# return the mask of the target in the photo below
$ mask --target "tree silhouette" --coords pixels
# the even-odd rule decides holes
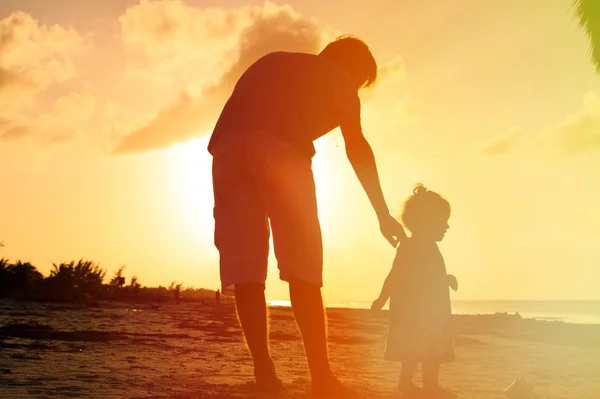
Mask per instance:
[[[68,263],[62,263],[59,265],[53,264],[53,269],[47,279],[49,289],[54,296],[64,297],[64,299],[76,297],[79,294],[86,294],[94,298],[99,296],[103,291],[103,282],[106,272],[100,268],[98,264],[81,259],[76,263],[72,261]]]
[[[106,272],[96,263],[82,259],[53,265],[49,275],[45,278],[31,263],[19,261],[12,263],[7,258],[0,258],[0,298],[11,298],[24,300],[74,302],[98,307],[98,300],[147,301],[151,302],[160,301],[173,296],[174,292],[185,295],[186,300],[202,300],[212,294],[213,290],[187,288],[183,291],[183,284],[173,281],[168,289],[164,287],[144,287],[140,284],[138,276],[131,277],[129,285],[125,286],[124,266],[118,269],[108,284],[104,283]]]
[[[573,6],[580,26],[585,32],[590,40],[590,49],[591,57],[596,69],[596,72],[600,74],[600,0],[574,0]]]
[[[134,295],[137,295],[138,294],[141,287],[141,285],[138,280],[138,278],[137,276],[133,276],[130,281],[130,285],[131,291]]]
[[[125,278],[123,275],[123,273],[125,266],[123,266],[117,270],[114,275],[110,282],[110,286],[111,286],[117,289],[121,289],[125,284]]]
[[[0,261],[0,296],[1,298],[4,294],[7,288],[5,288],[8,277],[8,271],[7,269],[10,263],[9,259],[1,258]]]
[[[18,261],[8,265],[3,273],[4,275],[2,281],[7,292],[14,292],[26,295],[30,294],[42,284],[43,277],[31,263]]]

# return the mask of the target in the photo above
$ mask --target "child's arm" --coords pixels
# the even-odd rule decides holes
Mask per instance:
[[[372,310],[378,310],[382,309],[391,295],[396,278],[397,270],[396,272],[397,267],[394,265],[385,280],[379,296],[373,303],[371,307]]]
[[[447,277],[449,287],[453,290],[456,291],[458,290],[458,282],[455,276],[451,274],[448,274]]]
[[[387,301],[391,296],[394,290],[397,289],[398,283],[402,269],[406,268],[407,256],[407,247],[402,242],[398,247],[392,267],[388,275],[385,280],[379,296],[373,303],[371,307],[372,310],[381,310]]]

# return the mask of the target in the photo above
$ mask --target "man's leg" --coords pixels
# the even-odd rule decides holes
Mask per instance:
[[[281,382],[277,379],[272,359],[271,358],[268,343],[268,321],[266,301],[264,291],[265,287],[264,284],[252,283],[235,285],[235,295],[237,311],[246,342],[253,358],[257,388],[263,391],[277,391],[281,386]]]
[[[302,336],[312,381],[313,394],[319,397],[330,399],[339,398],[353,398],[358,397],[356,392],[346,387],[336,378],[331,370],[328,357],[326,319],[320,287],[295,280],[290,279],[290,296],[293,312]]]
[[[268,346],[268,323],[264,290],[267,271],[270,232],[268,220],[261,199],[252,183],[251,163],[244,156],[244,142],[230,142],[228,150],[214,156],[213,165],[213,187],[215,199],[214,215],[215,219],[215,243],[220,255],[220,272],[223,291],[234,285],[238,317],[249,349],[253,358],[257,388],[261,391],[271,392],[279,390],[281,383],[276,377]]]
[[[311,165],[311,159],[300,153],[288,143],[274,141],[272,137],[267,136],[270,144],[258,147],[262,150],[255,155],[255,159],[260,160],[262,174],[256,179],[273,233],[273,242],[281,279],[290,283],[290,297],[294,314],[303,339],[307,359],[313,382],[313,392],[329,399],[352,396],[346,395],[350,392],[336,379],[331,371],[328,359],[325,315],[320,288],[322,284],[322,240],[318,214],[314,180]]]
[[[314,385],[329,381],[334,378],[329,365],[326,334],[326,320],[320,287],[308,284],[298,281],[290,281],[290,298],[294,315],[302,336],[308,363]]]

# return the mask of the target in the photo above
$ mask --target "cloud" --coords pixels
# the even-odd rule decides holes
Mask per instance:
[[[199,45],[211,45],[210,40],[215,39],[227,39],[231,30],[235,31],[240,22],[241,17],[246,12],[233,12],[218,8],[208,8],[202,9],[186,5],[181,1],[177,0],[143,1],[127,10],[119,19],[123,43],[129,52],[139,55],[144,55],[158,62],[165,62],[176,57],[178,62],[186,62],[202,55]]]
[[[138,57],[137,61],[146,65],[147,76],[164,85],[180,80],[187,86],[174,102],[157,113],[143,125],[125,134],[115,148],[115,153],[133,153],[165,148],[177,143],[201,136],[212,129],[224,104],[238,79],[251,64],[266,53],[278,50],[318,53],[326,43],[342,33],[327,27],[319,26],[314,19],[301,15],[288,5],[282,6],[267,2],[260,6],[250,6],[226,10],[218,8],[200,9],[188,6],[179,1],[165,1],[151,2],[143,1],[138,5],[128,9],[120,19],[124,45],[129,54]],[[360,94],[368,103],[375,92],[379,93],[391,84],[403,81],[405,77],[405,68],[401,57],[396,57],[381,66],[377,85],[373,92]],[[402,112],[414,116],[419,111],[413,100]],[[193,79],[201,83],[194,86]]]
[[[96,102],[93,96],[87,93],[80,93],[72,92],[58,98],[53,104],[51,110],[40,114],[35,117],[25,118],[25,117],[10,119],[0,118],[0,140],[5,142],[32,137],[36,137],[47,143],[53,143],[65,141],[73,136],[79,131],[87,127],[91,119],[94,115]]]
[[[238,79],[247,67],[263,55],[272,51],[280,50],[310,52],[315,53],[319,51],[322,45],[325,32],[319,28],[314,20],[300,15],[289,6],[278,6],[268,2],[263,5],[232,10],[219,14],[219,21],[228,21],[235,27],[240,28],[239,32],[232,31],[228,35],[215,27],[220,23],[213,23],[212,34],[224,35],[227,39],[235,38],[237,55],[217,80],[202,85],[199,96],[189,92],[181,94],[178,101],[157,114],[149,123],[125,136],[116,148],[116,153],[132,153],[167,147],[175,143],[205,134],[216,121],[219,113]],[[169,37],[180,29],[172,25],[177,21],[171,21],[162,29],[154,29],[158,38]],[[156,54],[167,54],[168,50],[162,50]],[[195,43],[196,50],[201,47],[201,43]]]
[[[76,126],[85,125],[93,116],[95,112],[96,101],[94,97],[88,93],[72,92],[58,98],[53,105],[53,112],[43,116],[48,119],[48,123],[54,122],[66,126]]]
[[[28,126],[22,125],[17,125],[11,124],[5,127],[0,126],[0,141],[10,141],[20,139],[28,136],[32,133]]]
[[[279,6],[267,1],[263,6],[249,6],[232,9],[216,8],[199,8],[187,5],[179,0],[164,0],[160,1],[143,1],[127,10],[119,19],[123,44],[127,55],[129,77],[148,79],[159,86],[168,86],[178,81],[205,80],[202,76],[213,76],[227,68],[236,60],[239,49],[239,34],[259,21],[266,19],[277,19],[283,14],[294,19],[309,20],[294,11],[290,6]]]
[[[73,58],[84,51],[86,47],[85,39],[73,28],[67,28],[57,25],[47,26],[42,24],[27,13],[15,12],[0,21],[0,122],[0,141],[16,141],[39,134],[42,140],[51,141],[65,137],[66,125],[68,121],[85,119],[86,115],[82,108],[90,103],[84,99],[74,99],[77,104],[69,103],[68,97],[62,97],[56,100],[53,111],[40,114],[36,100],[42,94],[48,91],[54,84],[63,83],[77,76],[77,71]],[[29,114],[36,110],[35,118]]]
[[[595,91],[584,95],[582,111],[569,117],[558,127],[547,129],[526,140],[526,135],[521,129],[513,129],[507,134],[494,140],[483,147],[483,152],[488,155],[500,155],[515,151],[524,146],[534,152],[551,156],[572,156],[600,149],[600,96]]]
[[[401,56],[396,56],[391,60],[385,63],[379,67],[378,76],[378,81],[383,80],[393,79],[404,80],[406,77],[406,71],[404,62]]]
[[[378,66],[378,72],[377,81],[374,87],[359,92],[361,102],[365,105],[375,103],[376,108],[386,107],[390,102],[397,103],[398,99],[399,88],[398,84],[404,82],[406,78],[406,71],[404,62],[401,56],[397,56]]]
[[[403,115],[405,115],[407,119],[412,120],[417,120],[421,117],[422,107],[420,102],[409,95],[406,95],[402,103],[402,107]]]
[[[4,92],[18,91],[19,89],[32,90],[36,88],[35,84],[25,76],[13,71],[0,67],[0,95]]]
[[[63,82],[74,77],[77,72],[73,62],[73,56],[82,52],[85,46],[83,37],[73,28],[66,29],[58,25],[48,26],[42,25],[28,14],[21,12],[15,12],[0,21],[0,106],[1,112],[18,109],[23,103],[31,99],[55,82]]]
[[[579,114],[568,118],[562,126],[550,133],[546,140],[544,140],[551,150],[567,155],[573,155],[595,150],[600,148],[600,98],[597,92],[590,92],[584,97],[583,104],[583,111]]]
[[[514,128],[509,131],[509,133],[495,139],[485,145],[482,150],[485,154],[494,156],[501,155],[511,152],[519,143],[523,138],[525,136],[525,132],[519,128]]]

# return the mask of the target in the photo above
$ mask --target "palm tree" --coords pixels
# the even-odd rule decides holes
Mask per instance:
[[[137,276],[133,276],[131,279],[130,284],[131,289],[133,294],[136,295],[139,293],[141,286],[141,285]]]
[[[1,258],[0,261],[0,297],[2,297],[6,289],[8,277],[8,273],[7,269],[10,263],[9,259]]]
[[[600,1],[596,0],[574,0],[573,6],[580,25],[590,39],[590,50],[592,61],[596,67],[596,71],[600,74]]]
[[[74,298],[80,294],[86,294],[93,298],[95,298],[103,292],[103,282],[106,272],[97,265],[92,262],[81,259],[76,263],[72,261],[68,263],[64,262],[58,265],[54,264],[49,277],[47,278],[48,286],[53,296],[61,298]]]
[[[133,276],[130,281],[130,286],[133,287],[139,287],[142,285],[139,283],[139,279],[138,276]]]
[[[120,289],[124,286],[126,281],[124,275],[123,277],[123,273],[125,266],[123,266],[117,270],[114,274],[113,278],[109,281],[111,286],[117,288],[115,289]]]
[[[16,263],[8,265],[6,268],[6,284],[9,290],[20,295],[33,293],[35,286],[43,281],[43,276],[31,263],[18,260]]]

